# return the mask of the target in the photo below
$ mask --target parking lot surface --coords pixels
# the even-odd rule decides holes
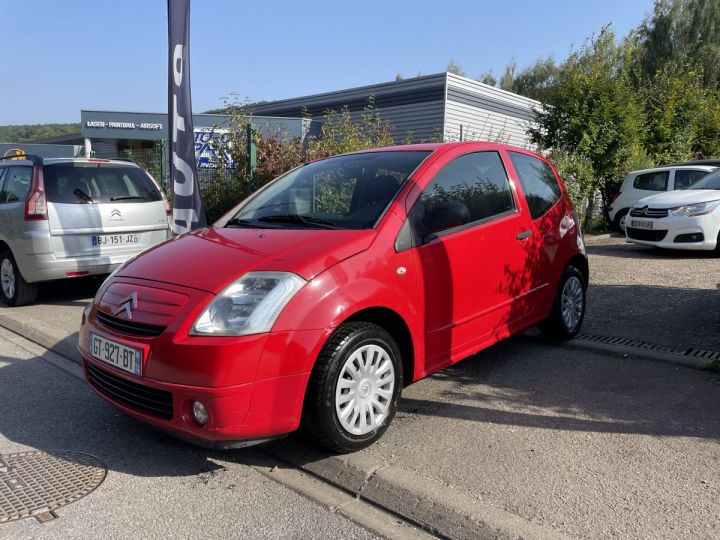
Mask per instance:
[[[379,443],[357,454],[336,459],[313,449],[296,436],[264,448],[229,452],[210,452],[179,443],[121,415],[96,397],[87,386],[35,357],[1,343],[0,407],[11,412],[0,418],[0,447],[3,453],[21,448],[74,449],[96,454],[109,464],[108,479],[95,493],[61,511],[62,519],[41,526],[29,521],[0,525],[0,535],[89,537],[95,530],[120,531],[127,522],[163,536],[185,536],[208,525],[207,537],[229,536],[330,537],[367,537],[373,534],[273,483],[252,469],[254,461],[289,452],[288,459],[318,468],[331,459],[345,467],[362,462],[373,475],[395,470],[423,480],[464,501],[475,501],[479,512],[489,508],[537,527],[538,536],[557,537],[720,538],[720,375],[636,358],[625,358],[517,338],[497,345],[404,390],[397,418]],[[584,332],[645,340],[665,346],[720,349],[720,260],[703,255],[666,253],[624,243],[620,238],[605,236],[587,238],[592,273]],[[43,286],[37,305],[12,310],[0,308],[0,324],[78,361],[75,345],[81,311],[100,283],[96,280],[80,280],[64,284]],[[433,505],[432,489],[416,505]]]
[[[696,252],[660,250],[625,242],[623,237],[612,235],[586,236],[591,274],[591,286],[588,291],[588,310],[583,328],[583,332],[643,340],[674,348],[694,348],[720,350],[720,259],[707,252]]]

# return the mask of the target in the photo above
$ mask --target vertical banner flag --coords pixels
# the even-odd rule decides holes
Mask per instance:
[[[173,190],[173,204],[172,227],[173,233],[177,235],[206,225],[205,211],[200,196],[194,146],[194,138],[191,99],[189,52],[189,34],[190,0],[168,0],[169,69],[168,74],[168,110],[170,149],[169,169]]]

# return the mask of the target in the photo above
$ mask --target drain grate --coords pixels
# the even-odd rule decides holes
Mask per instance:
[[[30,451],[26,452],[0,455],[0,523],[30,517],[40,517],[87,495],[100,485],[106,477],[107,467],[97,458],[88,454],[67,451],[53,452]]]
[[[664,347],[646,341],[627,338],[580,333],[576,337],[577,339],[597,343],[614,345],[661,352],[664,353],[702,359],[711,362],[716,360],[720,360],[720,351],[712,351],[694,348],[678,349]]]

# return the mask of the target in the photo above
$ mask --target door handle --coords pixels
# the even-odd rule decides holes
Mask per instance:
[[[532,231],[533,230],[529,229],[517,234],[516,237],[517,240],[523,240],[531,236],[532,235]]]

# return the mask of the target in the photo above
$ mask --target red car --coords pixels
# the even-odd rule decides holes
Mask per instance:
[[[414,382],[535,324],[552,339],[570,339],[579,331],[584,315],[588,268],[578,218],[550,161],[519,148],[493,143],[471,142],[399,146],[352,153],[305,164],[278,178],[245,200],[213,225],[173,238],[130,260],[107,279],[84,314],[78,341],[88,382],[102,397],[129,415],[200,445],[231,448],[271,439],[302,427],[317,443],[337,452],[351,452],[375,442],[392,422],[403,385]]]

